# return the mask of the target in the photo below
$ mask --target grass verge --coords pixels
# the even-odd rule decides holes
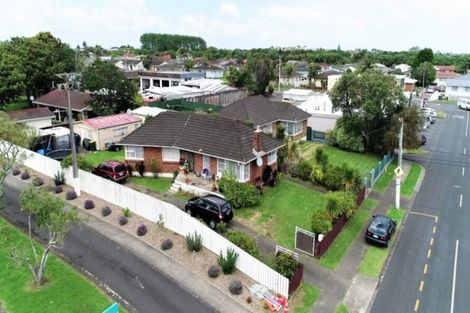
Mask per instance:
[[[441,119],[445,119],[446,117],[446,113],[442,111],[437,111],[436,114],[436,118]]]
[[[397,166],[397,162],[393,161],[388,167],[387,169],[378,180],[375,185],[374,184],[373,190],[380,193],[384,193],[392,181],[394,177],[394,170]]]
[[[307,283],[302,283],[302,284],[296,295],[294,300],[288,305],[294,313],[306,313],[310,312],[315,302],[318,298],[320,294],[320,288],[319,288]]]
[[[99,151],[89,152],[81,154],[86,159],[91,162],[94,166],[97,166],[101,163],[109,160],[124,161],[125,157],[124,154],[124,150],[119,150],[121,151]]]
[[[129,182],[143,186],[155,192],[163,193],[169,190],[172,184],[172,180],[171,178],[161,177],[157,178],[151,177],[137,177],[133,176],[127,178],[127,182]]]
[[[455,100],[436,100],[431,102],[434,103],[445,104],[450,105],[456,105],[457,103],[457,101]]]
[[[359,273],[371,277],[378,278],[384,266],[388,256],[390,249],[382,247],[369,245],[371,246],[368,246],[364,257],[360,265],[359,269]],[[395,241],[403,220],[405,213],[403,209],[398,210],[392,207],[390,207],[387,215],[397,221],[397,229],[388,246],[392,246]]]
[[[349,312],[345,305],[344,304],[340,304],[336,312],[337,313],[349,313]]]
[[[325,255],[321,258],[320,263],[323,266],[334,270],[340,263],[349,248],[351,244],[358,235],[368,219],[371,215],[371,210],[378,205],[378,200],[366,199],[363,204],[355,213],[347,223],[333,243],[329,248]]]
[[[417,183],[422,171],[421,166],[416,163],[412,163],[412,166],[402,186],[401,187],[401,195],[407,197],[411,197],[413,194],[415,190]]]
[[[21,232],[0,218],[0,265],[0,299],[6,310],[11,313],[48,312],[101,312],[113,302],[107,296],[84,277],[55,255],[50,256],[46,269],[46,284],[39,288],[34,286],[32,275],[27,267],[18,266],[10,256],[10,252],[13,247],[20,245],[29,246],[29,239]],[[42,252],[42,248],[37,244],[38,252]]]

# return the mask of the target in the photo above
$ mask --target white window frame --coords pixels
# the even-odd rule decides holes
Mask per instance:
[[[242,180],[239,181],[244,182],[251,180],[250,179],[250,163],[246,163],[242,165],[244,166],[239,167],[241,168],[239,169],[244,173],[241,173]]]
[[[272,123],[267,125],[266,125],[262,127],[262,130],[264,134],[272,134],[273,132],[273,125]]]
[[[300,122],[282,122],[283,125],[285,129],[285,134],[288,136],[295,136],[303,132],[303,121]],[[292,133],[289,133],[289,129],[291,126]]]
[[[144,160],[144,147],[140,146],[125,146],[125,156],[126,160]]]
[[[202,167],[203,169],[206,168],[210,171],[210,157],[206,155],[201,156],[203,157]]]
[[[217,158],[217,172],[220,173],[224,174],[224,172],[228,169],[232,167],[234,170],[236,177],[237,181],[242,182],[246,182],[250,180],[250,163],[239,163],[220,158]]]
[[[273,151],[269,153],[268,154],[268,165],[270,165],[277,162],[277,150]]]
[[[176,148],[167,148],[163,147],[162,150],[162,161],[165,162],[179,162],[180,160],[180,150]]]

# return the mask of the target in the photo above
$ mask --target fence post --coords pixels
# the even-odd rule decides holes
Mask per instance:
[[[379,170],[378,175],[379,177],[382,172],[382,165],[383,167],[382,161],[377,162],[379,163],[378,166]]]
[[[364,184],[365,188],[366,188],[370,187],[368,185],[368,181],[367,177],[364,177]]]
[[[375,171],[375,169],[372,169],[370,173],[371,177],[370,184],[371,189],[375,183],[374,177]]]

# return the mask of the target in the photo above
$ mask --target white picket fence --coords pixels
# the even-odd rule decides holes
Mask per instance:
[[[202,236],[203,246],[219,256],[221,252],[225,254],[228,248],[234,249],[239,255],[237,268],[255,281],[284,296],[288,297],[289,280],[232,243],[197,220],[191,217],[175,206],[171,204],[152,197],[129,188],[84,171],[79,169],[80,187],[82,191],[97,197],[123,208],[128,208],[134,213],[154,222],[159,220],[160,214],[163,218],[165,227],[183,236],[196,232]],[[61,169],[60,162],[27,150],[28,158],[23,161],[24,165],[51,178]],[[65,171],[66,182],[70,182],[72,178],[72,169],[68,167]]]

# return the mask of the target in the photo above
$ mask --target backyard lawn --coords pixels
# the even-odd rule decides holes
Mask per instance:
[[[369,219],[372,214],[373,209],[378,205],[378,201],[373,199],[365,199],[362,205],[354,214],[342,230],[339,235],[334,241],[320,261],[321,265],[334,270],[340,263],[351,244],[360,233],[361,230]]]
[[[81,153],[80,155],[84,156],[87,160],[88,160],[95,166],[96,166],[105,161],[112,160],[120,161],[124,161],[125,156],[124,155],[124,150],[117,151],[109,151],[105,150],[107,151],[97,151]]]
[[[29,240],[24,234],[0,218],[0,302],[9,313],[48,312],[101,312],[113,302],[107,296],[84,277],[55,255],[50,256],[46,269],[46,284],[38,289],[33,283],[33,278],[28,268],[17,266],[10,256],[10,249],[18,245],[29,245]]]
[[[324,195],[321,193],[288,180],[281,178],[277,187],[266,188],[259,204],[254,207],[239,209],[234,211],[235,218],[241,222],[250,226],[272,238],[279,244],[285,247],[293,249],[294,245],[295,226],[310,230],[310,224],[312,211],[316,209],[324,206]]]
[[[127,182],[129,182],[143,186],[155,192],[163,193],[169,190],[172,184],[172,180],[171,178],[161,177],[157,178],[151,177],[138,177],[132,176],[134,177],[129,177],[127,178]]]
[[[288,307],[293,308],[293,313],[310,313],[315,302],[318,298],[320,294],[320,288],[314,286],[307,283],[302,283],[300,290],[296,291],[296,295],[294,301],[290,302]]]
[[[315,161],[315,149],[321,146],[328,156],[328,159],[331,164],[338,165],[345,163],[350,166],[359,170],[361,177],[368,177],[370,180],[370,171],[377,166],[379,161],[380,161],[380,157],[376,155],[368,153],[359,153],[344,151],[334,147],[324,144],[313,142],[303,142],[299,147],[302,157],[314,165]]]
[[[390,248],[396,239],[398,233],[405,214],[405,211],[402,209],[398,210],[392,207],[390,207],[387,215],[397,221],[397,229],[395,233],[392,238],[388,248],[370,245],[368,246],[364,257],[359,268],[359,273],[371,277],[378,278],[384,266],[390,251]]]
[[[412,163],[412,166],[402,186],[401,187],[401,195],[406,197],[410,197],[412,196],[414,192],[419,178],[421,174],[421,166],[416,163]]]

